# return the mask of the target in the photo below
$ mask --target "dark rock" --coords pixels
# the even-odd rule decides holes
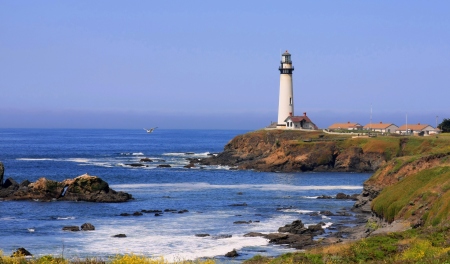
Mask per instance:
[[[339,211],[337,212],[336,212],[335,216],[352,216],[352,214],[348,212],[343,211]]]
[[[194,163],[190,163],[186,165],[185,164],[184,168],[191,168],[195,167],[195,164]]]
[[[115,234],[117,235],[113,235],[112,237],[123,238],[128,237],[124,234]]]
[[[244,202],[244,203],[231,204],[230,206],[247,206],[247,203]]]
[[[301,234],[305,233],[308,229],[304,227],[304,225],[301,220],[296,220],[289,224],[285,225],[284,227],[280,227],[278,230],[278,232],[287,233],[297,234]]]
[[[130,216],[130,214],[128,213],[121,213],[120,216]]]
[[[291,247],[298,249],[302,249],[308,246],[311,246],[315,244],[314,240],[313,240],[311,235],[307,234],[299,235],[300,234],[278,233],[271,233],[266,236],[267,239],[269,239],[269,243],[282,244],[286,244],[290,246]]]
[[[264,237],[265,235],[261,233],[257,232],[251,232],[246,234],[245,233],[244,237]]]
[[[32,254],[24,248],[20,247],[22,248],[18,248],[15,252],[12,253],[11,257],[17,257],[32,256]]]
[[[206,233],[202,234],[195,234],[196,237],[206,237],[211,235],[209,234]]]
[[[251,224],[252,223],[251,219],[250,221],[238,221],[232,222],[235,224]]]
[[[156,167],[165,168],[169,168],[172,166],[168,164],[161,164]]]
[[[325,216],[333,216],[334,214],[330,211],[320,211],[320,215],[321,214]]]
[[[225,254],[225,257],[227,257],[231,258],[239,256],[239,255],[235,249],[233,249],[233,250]]]
[[[190,212],[189,211],[185,209],[183,210],[178,211],[179,214]]]
[[[349,199],[351,198],[350,195],[349,195],[342,193],[338,193],[335,198],[338,199]]]
[[[8,180],[7,178],[3,184],[3,188],[11,188],[17,190],[19,188],[19,184],[14,180],[12,178],[8,178]]]
[[[61,229],[64,231],[71,231],[73,232],[80,231],[80,227],[78,226],[65,226]]]
[[[29,180],[25,180],[21,182],[19,186],[22,187],[28,187],[28,186],[31,182]]]
[[[243,195],[243,192],[238,192],[237,195]]]
[[[133,199],[129,193],[117,192],[109,188],[108,183],[97,177],[86,174],[72,179],[65,180],[61,182],[52,181],[45,178],[39,178],[35,183],[30,183],[26,186],[26,181],[21,184],[22,188],[12,179],[6,180],[4,184],[8,185],[8,188],[3,188],[0,192],[0,198],[4,198],[6,200],[33,200],[48,201],[55,200],[76,201],[99,202],[123,202]]]
[[[160,210],[141,210],[141,212],[146,213],[162,213],[162,211]]]
[[[95,227],[90,223],[85,223],[81,225],[81,230],[84,231],[90,231],[95,230]]]
[[[324,231],[322,227],[322,225],[320,222],[319,224],[313,225],[308,226],[308,230],[310,234],[315,235],[320,235],[324,233]]]
[[[125,165],[133,167],[147,167],[147,165],[139,163],[132,163],[130,164],[125,164]]]
[[[162,214],[160,213],[155,213],[154,216],[162,216]]]
[[[332,199],[332,197],[330,196],[324,195],[320,195],[322,196],[318,196],[317,199]]]
[[[175,209],[165,209],[164,212],[176,212],[179,210]]]
[[[149,158],[143,158],[139,160],[141,161],[139,162],[152,162],[154,161]]]
[[[142,213],[137,211],[133,213],[133,216],[141,216],[144,214]]]

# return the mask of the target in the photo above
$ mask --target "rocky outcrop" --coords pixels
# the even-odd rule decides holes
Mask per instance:
[[[380,147],[376,144],[366,144],[367,139],[352,138],[348,136],[339,138],[333,135],[325,135],[321,132],[312,132],[277,130],[261,130],[237,136],[226,145],[223,152],[198,161],[193,159],[190,162],[195,162],[205,165],[227,165],[232,168],[243,169],[253,169],[259,171],[278,171],[283,172],[306,171],[334,171],[357,172],[371,172],[377,170],[380,166],[384,165],[390,154],[385,152],[385,148]],[[399,143],[395,143],[394,146],[398,147]],[[376,142],[377,139],[370,139]]]
[[[11,256],[12,257],[17,257],[32,256],[32,255],[29,251],[22,247],[20,248],[19,248],[14,252],[13,253]]]
[[[124,192],[118,192],[110,188],[107,182],[103,181],[101,178],[85,174],[73,179],[68,179],[61,182],[52,181],[45,178],[39,178],[36,182],[32,183],[25,181],[19,184],[10,178],[7,179],[0,190],[0,198],[7,200],[30,200],[49,201],[53,200],[70,201],[104,202],[124,202],[132,199],[132,195]]]
[[[273,233],[265,234],[256,232],[252,232],[244,235],[244,237],[263,237],[269,240],[269,243],[288,245],[290,247],[298,249],[303,249],[314,245],[317,243],[313,239],[314,236],[323,234],[324,232],[322,226],[322,222],[316,225],[312,225],[305,227],[301,220],[296,220],[291,223],[279,228],[277,233]]]
[[[225,254],[225,257],[233,258],[239,256],[239,255],[235,249],[233,249],[233,250]]]

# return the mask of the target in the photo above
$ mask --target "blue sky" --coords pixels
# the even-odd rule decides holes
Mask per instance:
[[[294,64],[294,92],[295,114],[300,115],[304,112],[322,129],[336,122],[358,122],[364,125],[369,123],[372,109],[372,122],[391,122],[402,126],[408,117],[408,123],[425,123],[435,126],[437,119],[450,118],[450,1],[230,1],[5,1],[0,1],[0,128],[138,128],[156,126],[163,128],[259,129],[277,119],[280,53],[289,50]]]

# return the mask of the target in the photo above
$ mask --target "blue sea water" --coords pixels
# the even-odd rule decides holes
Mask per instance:
[[[353,201],[315,199],[320,195],[335,195],[340,192],[351,194],[361,192],[363,182],[371,175],[366,173],[274,173],[230,170],[225,166],[206,166],[187,169],[187,158],[202,158],[221,151],[227,142],[237,135],[248,131],[230,130],[176,130],[158,129],[149,135],[143,130],[88,130],[66,129],[0,129],[0,159],[5,165],[5,179],[10,177],[19,182],[26,180],[34,181],[42,177],[59,181],[87,173],[102,178],[115,190],[131,193],[135,199],[125,203],[51,202],[29,201],[0,201],[0,250],[8,255],[21,246],[35,255],[62,255],[67,258],[100,257],[105,258],[119,254],[131,253],[174,260],[213,257],[224,260],[224,254],[234,249],[241,255],[232,261],[240,262],[257,254],[273,256],[293,250],[285,246],[273,245],[262,237],[243,237],[248,232],[275,233],[279,227],[301,218],[304,224],[316,224],[322,221],[330,227],[343,217],[309,216],[311,212],[327,210],[335,212],[352,206]],[[120,216],[121,213],[131,213],[143,210],[162,210],[166,209],[189,210],[185,214],[165,212],[160,216],[145,213],[141,216]],[[75,225],[79,226],[87,222],[96,226],[94,231],[73,232],[63,231],[62,226]],[[126,164],[137,163],[143,157],[152,159],[148,167],[136,168]],[[252,220],[251,224],[235,224],[234,222]],[[159,164],[170,164],[171,168],[158,168]],[[113,238],[117,234],[126,234],[126,238]],[[196,237],[195,234],[211,234],[206,237]]]

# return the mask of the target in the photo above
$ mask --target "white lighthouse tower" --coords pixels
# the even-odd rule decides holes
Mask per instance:
[[[278,113],[277,128],[285,128],[286,126],[285,121],[287,117],[295,115],[294,114],[293,87],[292,73],[294,69],[291,59],[291,54],[287,51],[282,54],[281,60],[281,64],[279,68],[280,72],[280,81],[279,102]]]

